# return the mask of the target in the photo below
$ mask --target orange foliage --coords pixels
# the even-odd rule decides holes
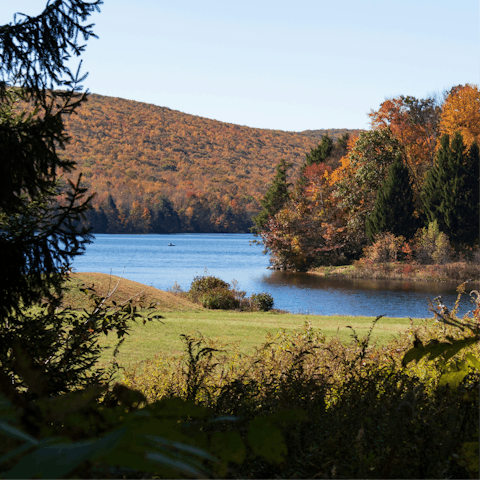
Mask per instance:
[[[378,110],[369,112],[373,129],[389,128],[395,138],[400,142],[404,151],[404,160],[415,180],[420,183],[428,167],[433,165],[438,133],[438,114],[439,108],[432,99],[418,100],[413,97],[401,96],[384,101]]]
[[[480,142],[480,93],[479,88],[475,85],[466,84],[468,85],[453,88],[446,100],[441,115],[441,120],[440,129],[442,134],[449,134],[452,138],[456,131],[461,131],[465,145],[469,147],[475,141]]]
[[[332,186],[336,185],[339,181],[345,178],[351,168],[350,163],[350,153],[355,146],[359,138],[359,135],[350,135],[347,146],[347,154],[343,156],[340,160],[340,166],[337,168],[326,177],[329,185]]]
[[[275,168],[280,158],[286,158],[294,164],[292,171],[294,177],[298,176],[306,153],[318,144],[317,131],[301,133],[250,128],[221,122],[186,114],[166,108],[122,99],[91,94],[88,101],[78,109],[78,114],[67,119],[66,128],[72,139],[65,149],[65,156],[77,162],[78,170],[84,173],[84,185],[98,193],[94,201],[97,209],[104,204],[110,193],[121,214],[122,224],[132,229],[143,221],[142,231],[148,228],[147,216],[137,215],[138,205],[150,208],[165,198],[169,199],[175,211],[179,213],[188,232],[188,222],[203,222],[204,228],[208,228],[208,221],[200,214],[200,209],[210,209],[209,219],[221,229],[223,221],[236,231],[248,231],[252,216],[260,210],[260,201],[275,173]],[[346,130],[331,131],[332,138],[339,138]],[[237,219],[227,218],[233,209]]]

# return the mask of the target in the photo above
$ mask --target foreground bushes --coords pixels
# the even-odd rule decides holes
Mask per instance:
[[[477,300],[473,313],[461,320],[442,306],[435,318],[382,346],[370,342],[371,333],[360,339],[352,330],[352,342],[346,345],[335,338],[329,340],[308,324],[298,332],[281,332],[269,338],[251,356],[242,356],[198,335],[184,335],[185,355],[177,360],[157,358],[140,364],[125,373],[125,384],[98,386],[56,397],[41,395],[43,376],[41,369],[24,366],[22,372],[30,388],[38,391],[38,398],[33,402],[16,390],[10,379],[0,373],[0,430],[0,476],[8,478],[160,478],[188,477],[257,478],[471,478],[478,478],[478,444],[480,349],[480,304]]]
[[[242,356],[199,336],[185,336],[186,354],[176,362],[159,357],[141,364],[126,373],[126,385],[140,391],[150,403],[167,398],[182,398],[206,407],[215,415],[233,415],[237,420],[236,425],[218,425],[219,430],[247,432],[247,425],[259,418],[272,420],[264,434],[278,439],[278,451],[283,459],[280,463],[269,462],[250,450],[241,466],[231,462],[228,476],[247,478],[461,478],[478,475],[478,437],[479,403],[478,393],[480,368],[477,325],[479,314],[477,309],[474,318],[463,323],[463,331],[453,325],[457,322],[454,313],[429,321],[384,346],[370,345],[369,337],[360,339],[352,332],[352,342],[347,345],[334,338],[329,340],[306,324],[301,331],[289,334],[282,332],[270,338],[250,356]],[[455,342],[477,343],[456,356],[454,361],[447,362]],[[407,358],[420,359],[416,364]]]

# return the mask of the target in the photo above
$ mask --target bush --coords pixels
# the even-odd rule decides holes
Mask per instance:
[[[214,289],[219,288],[230,288],[230,284],[214,276],[209,276],[199,276],[195,277],[191,285],[189,293],[201,293],[208,292]]]
[[[426,264],[444,264],[450,262],[453,255],[453,249],[451,248],[448,236],[439,230],[437,221],[429,223],[428,227],[420,229],[417,233],[415,239],[415,256],[419,263]]]
[[[238,289],[237,281],[235,280],[230,284],[214,276],[205,275],[195,277],[189,290],[186,295],[190,300],[202,304],[203,308],[229,310],[234,309],[260,311],[268,311],[272,309],[274,302],[273,297],[267,293],[253,294],[249,299],[245,298],[246,292]]]
[[[232,286],[228,283],[214,276],[208,275],[195,277],[187,294],[188,298],[194,302],[201,303],[204,308],[215,309],[222,309],[226,310],[239,308],[245,296],[245,292],[237,289],[237,283],[234,279]]]
[[[204,294],[201,298],[201,303],[204,308],[215,309],[221,309],[226,310],[238,308],[240,304],[239,300],[236,297],[234,292],[228,288],[222,287],[218,287]]]
[[[386,232],[375,235],[375,242],[364,249],[364,258],[370,260],[374,263],[380,263],[397,261],[399,252],[403,251],[405,239],[402,235],[397,237],[391,233]]]
[[[274,299],[270,294],[266,293],[260,293],[258,294],[254,294],[250,297],[251,305],[254,310],[264,311],[268,311],[272,309],[274,304]]]
[[[219,289],[230,290],[230,284],[214,276],[206,275],[194,277],[189,291],[188,292],[188,296],[192,301],[204,304],[203,303],[203,299],[205,295],[211,294],[214,290]]]

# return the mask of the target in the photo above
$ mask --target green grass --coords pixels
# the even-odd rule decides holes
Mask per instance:
[[[215,310],[208,310],[177,295],[114,276],[96,273],[74,273],[69,281],[70,289],[65,296],[64,305],[77,309],[92,308],[87,297],[78,290],[79,285],[93,285],[98,294],[105,295],[114,292],[110,299],[120,303],[130,298],[140,307],[153,303],[164,318],[160,321],[134,324],[130,333],[121,347],[118,359],[121,366],[128,367],[138,362],[160,355],[170,357],[180,355],[184,350],[181,334],[199,333],[223,345],[228,344],[232,349],[236,346],[241,353],[250,354],[265,341],[269,333],[274,335],[282,329],[289,331],[301,328],[306,322],[310,322],[315,329],[320,329],[323,334],[328,337],[337,335],[341,341],[350,341],[352,332],[347,326],[351,326],[361,338],[365,336],[372,325],[375,317],[335,316],[327,316],[269,312],[242,312]],[[381,344],[385,343],[408,328],[411,320],[407,318],[382,318],[377,324],[371,337]],[[101,345],[113,347],[117,341],[115,335],[101,338]],[[102,361],[107,362],[111,359],[112,351],[108,350],[104,355]]]
[[[149,322],[145,325],[139,324],[134,326],[129,336],[122,346],[118,358],[121,365],[127,367],[136,362],[151,358],[158,354],[165,356],[176,356],[183,352],[182,334],[199,333],[222,344],[236,345],[240,352],[250,354],[265,341],[268,333],[275,334],[282,329],[289,331],[301,328],[305,322],[310,322],[315,329],[320,329],[327,337],[337,335],[343,341],[350,341],[352,331],[346,326],[351,326],[361,338],[365,336],[372,325],[374,317],[325,316],[267,312],[238,312],[201,309],[197,310],[164,312],[162,323],[155,321]],[[387,342],[396,335],[406,330],[410,325],[410,318],[381,318],[373,331],[372,337],[382,344]],[[114,345],[116,339],[112,337],[102,340],[103,345]],[[422,320],[415,320],[416,324]]]

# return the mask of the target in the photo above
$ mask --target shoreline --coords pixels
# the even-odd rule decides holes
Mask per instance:
[[[460,284],[466,282],[480,286],[480,266],[465,262],[454,262],[442,265],[438,264],[424,265],[409,263],[391,262],[380,264],[372,264],[357,262],[352,265],[330,266],[317,267],[306,272],[306,273],[326,278],[330,278],[388,280],[411,281],[416,282],[455,283]]]

